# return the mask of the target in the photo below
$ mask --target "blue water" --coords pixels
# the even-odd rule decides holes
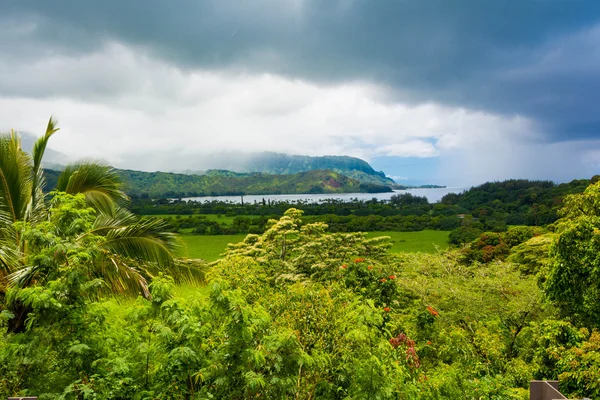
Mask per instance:
[[[431,204],[437,202],[445,195],[449,193],[460,193],[467,188],[453,187],[455,188],[438,188],[418,189],[396,190],[394,192],[382,193],[353,193],[331,194],[291,194],[269,195],[247,195],[243,196],[244,203],[250,203],[266,201],[311,202],[322,202],[329,199],[335,199],[345,201],[349,201],[354,199],[365,200],[369,200],[375,198],[379,200],[389,200],[392,195],[406,193],[410,193],[416,196],[425,196]],[[226,202],[241,203],[242,196],[205,196],[201,197],[195,197],[183,198],[182,200],[190,200],[203,202],[216,200]]]

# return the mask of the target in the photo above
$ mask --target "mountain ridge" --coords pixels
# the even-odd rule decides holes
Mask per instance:
[[[201,175],[216,171],[228,171],[238,173],[251,173],[256,172],[280,175],[292,174],[314,170],[329,170],[340,173],[363,183],[369,183],[387,185],[395,184],[394,180],[386,176],[383,171],[377,171],[366,161],[356,157],[348,156],[314,156],[294,155],[272,152],[258,152],[254,153],[230,153],[219,156],[215,155],[207,159],[204,163],[211,165],[211,169],[176,171],[188,174]]]
[[[238,173],[227,171],[210,174],[198,175],[167,172],[147,172],[134,170],[114,169],[122,180],[124,192],[133,197],[147,197],[154,198],[211,196],[230,195],[248,195],[326,193],[346,193],[363,192],[372,193],[393,191],[390,186],[373,183],[365,183],[331,170],[315,170],[290,174],[278,175],[254,172],[250,173]],[[46,169],[45,173],[47,184],[46,190],[52,190],[56,185],[59,171]]]

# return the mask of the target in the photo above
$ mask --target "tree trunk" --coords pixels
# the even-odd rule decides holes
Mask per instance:
[[[26,321],[28,314],[32,311],[30,307],[27,307],[20,302],[16,301],[8,307],[8,311],[10,311],[15,316],[8,321],[8,326],[7,333],[21,333],[25,331],[26,327]]]

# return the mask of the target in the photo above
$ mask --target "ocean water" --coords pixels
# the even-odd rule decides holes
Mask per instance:
[[[389,200],[391,196],[397,194],[410,193],[416,196],[425,196],[431,204],[437,202],[445,195],[449,193],[462,193],[467,188],[457,187],[449,187],[447,188],[432,188],[397,190],[393,192],[381,193],[352,193],[330,194],[289,194],[267,195],[245,195],[243,198],[244,203],[250,203],[266,201],[277,202],[277,201],[300,202],[323,202],[332,199],[344,201],[350,201],[355,199],[362,200],[369,200],[375,198],[379,200]],[[204,196],[202,197],[193,197],[183,198],[182,200],[190,200],[202,202],[215,200],[234,203],[241,203],[243,196]]]

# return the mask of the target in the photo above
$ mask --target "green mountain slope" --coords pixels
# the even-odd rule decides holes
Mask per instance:
[[[470,189],[462,193],[449,193],[442,198],[441,203],[447,205],[458,205],[480,220],[492,219],[503,220],[509,225],[546,225],[555,221],[559,217],[558,212],[563,204],[563,200],[566,195],[582,193],[588,185],[599,180],[600,176],[595,176],[590,179],[584,179],[574,180],[568,183],[556,184],[550,181],[533,181],[522,179],[515,179],[498,182],[488,182]]]
[[[132,196],[148,196],[153,198],[166,197],[188,197],[208,195],[273,194],[332,193],[373,192],[382,192],[391,191],[389,186],[378,184],[361,182],[334,171],[326,170],[317,170],[292,174],[285,174],[279,175],[260,173],[233,173],[229,171],[210,171],[204,175],[193,175],[159,172],[147,172],[116,169],[123,181],[125,192]],[[55,186],[59,172],[46,169],[47,189],[51,190]]]
[[[233,154],[226,154],[218,158],[214,157],[207,159],[206,163],[220,170],[234,171],[240,173],[257,172],[281,175],[292,174],[314,170],[332,170],[364,183],[372,183],[388,185],[395,183],[382,172],[375,171],[366,161],[355,157],[345,156],[323,156],[317,157],[265,152],[259,153]],[[201,174],[196,171],[191,173]]]

